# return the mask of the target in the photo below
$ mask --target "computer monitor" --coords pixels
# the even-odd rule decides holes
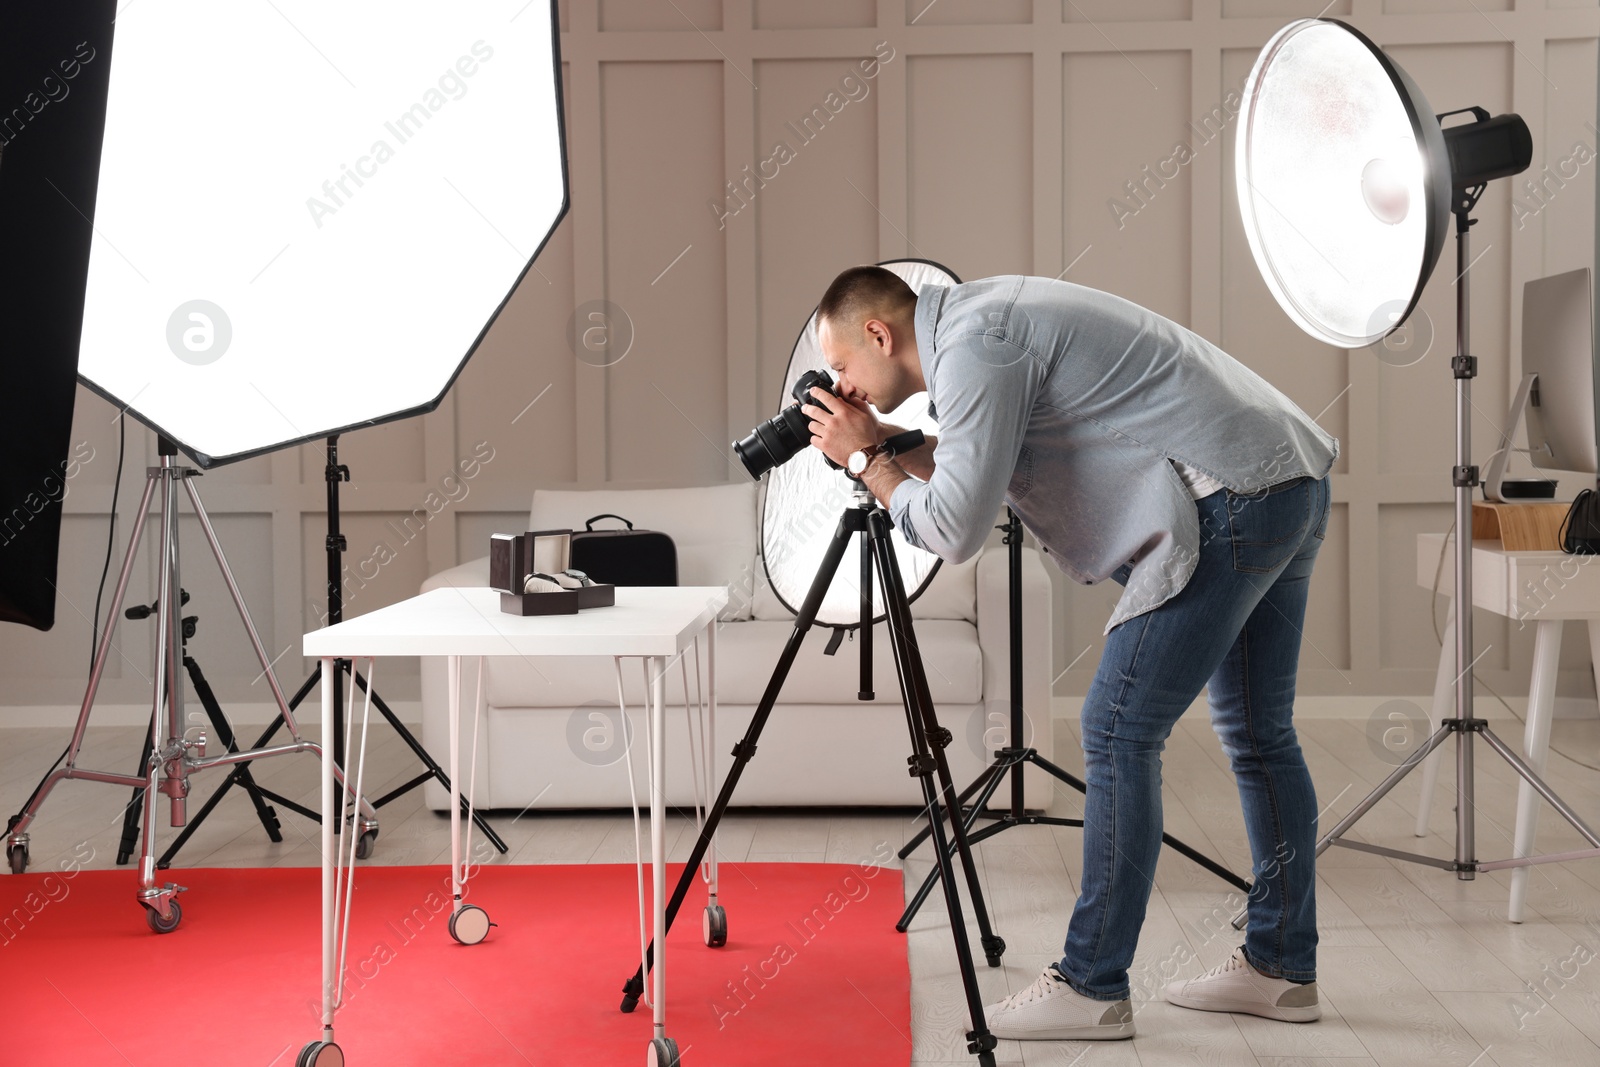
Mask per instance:
[[[1492,500],[1551,498],[1554,494],[1555,483],[1550,477],[1509,479],[1505,475],[1519,421],[1527,427],[1527,458],[1540,470],[1600,474],[1600,374],[1597,370],[1593,317],[1594,294],[1591,269],[1582,268],[1525,283],[1523,303],[1523,375],[1505,425],[1501,448],[1490,461],[1484,484],[1485,496]]]

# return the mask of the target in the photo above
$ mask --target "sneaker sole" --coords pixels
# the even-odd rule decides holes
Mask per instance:
[[[1321,1016],[1320,1005],[1297,1007],[1280,1007],[1262,1004],[1258,1001],[1233,1000],[1210,998],[1203,999],[1168,993],[1165,998],[1169,1004],[1188,1009],[1225,1013],[1248,1014],[1277,1021],[1302,1023],[1317,1021]]]
[[[990,1031],[995,1037],[1008,1040],[1060,1040],[1105,1041],[1130,1039],[1135,1036],[1134,1024],[1130,1022],[1113,1025],[1092,1024],[1020,1031],[1009,1031],[1004,1028],[991,1027]]]

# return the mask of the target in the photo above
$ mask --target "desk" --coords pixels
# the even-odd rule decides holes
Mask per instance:
[[[1600,665],[1600,557],[1571,555],[1558,551],[1507,552],[1499,541],[1473,542],[1472,579],[1474,605],[1523,623],[1535,622],[1535,647],[1522,752],[1527,763],[1542,778],[1546,765],[1562,634],[1566,621],[1587,621],[1593,663]],[[1444,534],[1422,534],[1417,539],[1417,582],[1432,590],[1438,573],[1438,592],[1454,601],[1454,546],[1446,547]],[[1454,681],[1456,674],[1454,650],[1454,608],[1449,609],[1436,677],[1433,712],[1435,722],[1454,716]],[[1513,843],[1513,858],[1532,855],[1541,799],[1529,783],[1520,780]],[[1424,837],[1440,762],[1447,746],[1441,745],[1426,759],[1416,834]],[[1514,922],[1522,922],[1529,868],[1513,868],[1508,918]],[[1438,565],[1442,551],[1446,556],[1442,573]]]
[[[450,660],[450,753],[453,920],[462,914],[459,780],[460,661],[464,657],[507,656],[604,656],[644,659],[649,677],[648,709],[655,957],[653,971],[654,1035],[665,1038],[665,974],[664,709],[667,665],[705,634],[707,641],[710,716],[715,722],[715,617],[729,599],[726,587],[617,588],[615,606],[591,609],[572,615],[520,617],[500,612],[498,592],[485,588],[438,589],[304,636],[304,655],[321,659],[323,753],[332,752],[332,706],[337,660],[385,656],[445,656]],[[334,784],[332,760],[324,759],[322,781],[323,1041],[332,1046],[334,1013],[339,1005],[341,980],[336,968],[337,949],[349,907],[348,882],[341,879],[334,839]]]

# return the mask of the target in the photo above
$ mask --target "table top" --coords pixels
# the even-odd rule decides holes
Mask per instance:
[[[522,617],[501,612],[499,592],[483,587],[439,588],[404,601],[304,635],[303,654],[312,657],[405,656],[543,656],[675,656],[711,622],[729,598],[727,587],[618,587],[615,606],[586,609],[576,614]]]
[[[1589,619],[1600,619],[1600,556],[1568,554],[1560,551],[1507,551],[1499,540],[1474,540],[1472,564],[1473,598],[1475,606],[1521,621]],[[1454,539],[1447,548],[1444,534],[1430,533],[1417,536],[1417,584],[1432,590],[1436,576],[1440,595],[1454,595]],[[1439,565],[1441,551],[1444,555],[1442,572]]]

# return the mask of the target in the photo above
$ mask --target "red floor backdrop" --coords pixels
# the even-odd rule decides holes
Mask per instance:
[[[8,1019],[0,1064],[287,1067],[319,1030],[319,870],[291,869],[162,871],[185,886],[181,927],[166,936],[150,932],[134,899],[136,875],[129,870],[0,875],[0,997]],[[346,963],[347,1003],[337,1017],[337,1039],[351,1067],[642,1064],[651,1034],[651,1012],[619,1013],[620,988],[637,963],[636,884],[633,866],[486,866],[468,894],[498,925],[481,945],[460,946],[447,935],[448,871],[440,867],[365,867],[358,870]],[[700,941],[704,888],[693,891],[668,941],[668,1034],[679,1043],[685,1067],[819,1063],[881,1067],[910,1063],[909,974],[904,937],[892,929],[904,899],[899,871],[845,865],[724,864],[721,898],[729,913],[729,943],[711,950]]]

